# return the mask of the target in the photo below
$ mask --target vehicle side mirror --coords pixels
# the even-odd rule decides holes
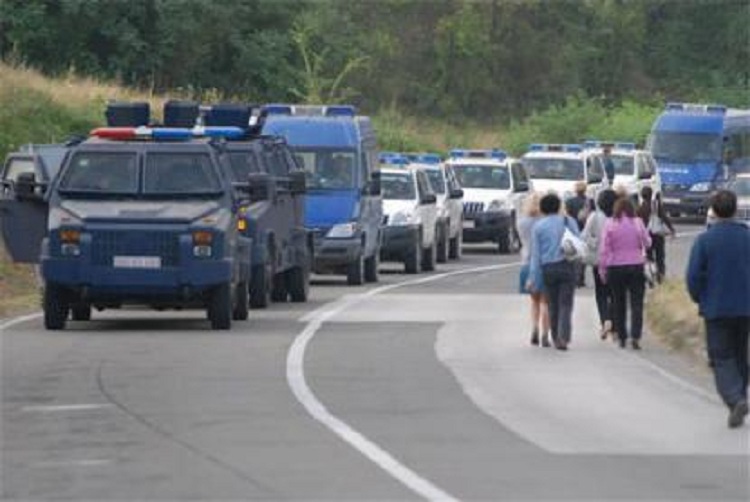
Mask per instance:
[[[250,202],[256,202],[270,200],[274,184],[274,181],[270,174],[266,173],[250,173],[248,176],[248,195]]]
[[[432,193],[427,193],[429,194],[424,194],[420,200],[420,204],[423,205],[436,204],[437,200],[437,198],[436,194]]]
[[[41,198],[36,194],[35,190],[36,184],[37,186],[35,173],[31,172],[24,173],[20,173],[17,178],[14,185],[15,195],[17,200],[28,200],[37,198]]]
[[[653,175],[653,173],[649,172],[641,172],[639,176],[639,179],[644,180],[648,180],[652,179]]]
[[[520,182],[516,185],[515,190],[517,192],[528,192],[530,188],[528,182]]]
[[[381,182],[381,173],[378,171],[374,171],[371,175],[371,179],[369,183],[369,195],[376,196],[380,196],[382,191]]]
[[[302,194],[306,193],[306,181],[307,179],[305,171],[301,170],[296,170],[289,173],[290,183],[290,189],[293,194]]]
[[[588,184],[591,185],[601,183],[603,180],[603,178],[599,176],[591,176],[593,177],[589,177]]]
[[[464,197],[464,190],[459,188],[451,190],[450,194],[450,198],[453,199],[460,199]]]

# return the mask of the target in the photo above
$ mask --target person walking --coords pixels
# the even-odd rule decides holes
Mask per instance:
[[[605,173],[610,188],[614,188],[615,168],[614,163],[611,156],[611,147],[605,146],[603,149],[603,153],[602,160]]]
[[[551,335],[556,348],[563,351],[567,350],[572,338],[572,315],[576,282],[576,268],[574,263],[566,259],[561,244],[566,228],[576,236],[580,235],[576,222],[571,218],[561,214],[561,200],[554,192],[543,196],[540,201],[540,210],[543,217],[533,226],[529,275],[531,281],[541,276],[548,303]],[[534,286],[533,281],[529,286]]]
[[[541,346],[550,347],[549,334],[549,316],[547,302],[541,275],[530,280],[530,261],[532,244],[532,234],[535,223],[541,218],[540,205],[541,194],[535,192],[527,198],[523,216],[518,223],[520,240],[522,245],[521,252],[520,293],[529,295],[531,302],[531,319],[532,325],[531,344],[538,346],[540,342],[540,332],[541,334]]]
[[[708,355],[718,393],[729,409],[728,426],[732,428],[740,427],[748,414],[748,340],[750,336],[750,228],[740,222],[733,221],[737,207],[737,197],[732,191],[720,190],[712,198],[711,204],[716,220],[705,232],[698,236],[692,247],[686,275],[688,290],[693,301],[699,305],[699,313],[704,319],[706,332]]]
[[[585,181],[577,181],[574,186],[575,195],[565,200],[565,210],[567,215],[574,219],[577,223],[580,231],[582,231],[585,225],[589,212],[589,201],[586,195],[587,186]],[[585,287],[585,276],[586,264],[582,263],[577,263],[577,287]]]
[[[596,302],[600,325],[600,336],[603,341],[613,332],[612,315],[612,299],[609,287],[602,281],[598,271],[600,243],[606,221],[613,216],[614,203],[618,199],[613,189],[605,189],[599,194],[595,211],[590,214],[582,232],[582,238],[586,243],[589,251],[587,257],[586,263],[592,266]]]
[[[614,205],[613,217],[605,222],[599,256],[599,272],[601,280],[609,286],[612,294],[613,322],[621,347],[625,349],[628,336],[627,323],[628,303],[630,307],[630,337],[633,350],[640,350],[640,341],[642,333],[645,286],[644,264],[646,251],[651,245],[651,239],[641,219],[636,216],[634,205],[629,198],[618,198]]]
[[[660,193],[654,194],[651,187],[646,186],[641,189],[641,197],[642,200],[637,212],[649,232],[652,241],[652,245],[647,252],[647,259],[656,264],[656,282],[661,283],[666,274],[665,251],[666,244],[665,240],[668,235],[675,236],[675,229],[668,215],[663,206]]]

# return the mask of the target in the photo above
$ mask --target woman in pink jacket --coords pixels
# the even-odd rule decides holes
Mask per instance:
[[[644,268],[646,251],[651,245],[651,238],[641,219],[637,217],[633,203],[627,198],[621,198],[615,203],[613,217],[606,222],[600,243],[599,258],[599,273],[603,282],[609,285],[612,294],[613,308],[613,323],[622,348],[625,348],[628,336],[627,327],[628,302],[630,305],[630,336],[633,349],[639,350],[642,331],[645,288]]]

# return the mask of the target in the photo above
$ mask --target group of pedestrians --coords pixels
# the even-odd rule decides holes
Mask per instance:
[[[584,186],[572,202],[567,200],[564,206],[556,193],[536,194],[529,198],[524,217],[519,222],[519,232],[523,246],[520,291],[531,296],[532,327],[531,344],[553,346],[559,350],[567,350],[572,338],[572,318],[576,286],[582,285],[586,268],[591,265],[602,340],[612,337],[623,349],[629,344],[635,350],[641,350],[647,260],[655,260],[659,278],[665,274],[664,235],[675,232],[660,202],[648,188],[641,193],[642,202],[637,208],[631,198],[608,188],[600,193],[595,204],[587,205]],[[569,239],[578,239],[584,251],[573,255],[566,255],[563,243],[565,234],[573,234]]]

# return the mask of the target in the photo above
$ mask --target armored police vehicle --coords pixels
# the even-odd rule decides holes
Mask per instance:
[[[468,150],[456,149],[451,151],[450,157],[446,162],[453,170],[463,190],[463,241],[468,242],[493,242],[497,244],[499,253],[516,253],[520,248],[520,240],[516,223],[522,210],[524,201],[531,189],[531,184],[520,161],[510,158],[502,150]]]
[[[238,129],[189,129],[148,127],[147,112],[132,123],[137,127],[105,127],[92,131],[90,138],[69,148],[60,172],[52,181],[44,198],[39,193],[34,175],[27,178],[25,187],[0,202],[4,208],[16,208],[28,204],[46,204],[49,208],[47,231],[42,230],[46,220],[39,214],[24,223],[35,231],[5,236],[12,249],[16,240],[26,241],[22,247],[30,254],[20,257],[26,261],[40,261],[44,287],[43,301],[45,326],[49,329],[63,329],[70,313],[74,320],[89,320],[92,307],[100,310],[132,304],[149,306],[158,309],[205,308],[213,329],[229,329],[232,319],[247,319],[247,303],[242,301],[242,292],[248,289],[250,242],[237,231],[238,222],[233,210],[232,186],[222,167],[222,142],[212,138],[244,133]],[[29,213],[3,210],[3,224],[17,225],[16,215]],[[44,234],[42,242],[30,242]]]
[[[348,284],[353,285],[377,281],[381,238],[382,204],[375,132],[368,117],[358,116],[353,106],[308,107],[293,105],[266,105],[263,110],[264,121],[262,127],[263,133],[285,137],[307,174],[307,191],[305,209],[305,227],[312,232],[314,245],[313,264],[314,273],[346,274]]]
[[[437,263],[444,263],[449,259],[458,259],[461,255],[461,251],[463,227],[463,192],[451,165],[444,163],[440,155],[432,153],[416,153],[418,154],[407,154],[407,158],[412,155],[411,164],[422,168],[427,174],[433,189],[437,197],[438,221],[437,230]]]
[[[381,157],[381,179],[383,195],[384,223],[381,257],[383,261],[403,261],[406,274],[415,274],[422,270],[427,271],[434,271],[437,255],[438,214],[436,205],[437,199],[426,171],[417,165],[411,164],[405,156]]]
[[[603,162],[601,158],[604,148],[608,148],[611,152],[610,157],[614,167],[614,175],[613,185],[615,189],[623,188],[634,201],[638,201],[641,191],[645,187],[650,187],[654,193],[661,193],[661,182],[655,161],[649,151],[636,148],[636,143],[593,140],[586,140],[583,145],[586,152],[594,154],[599,162]]]

